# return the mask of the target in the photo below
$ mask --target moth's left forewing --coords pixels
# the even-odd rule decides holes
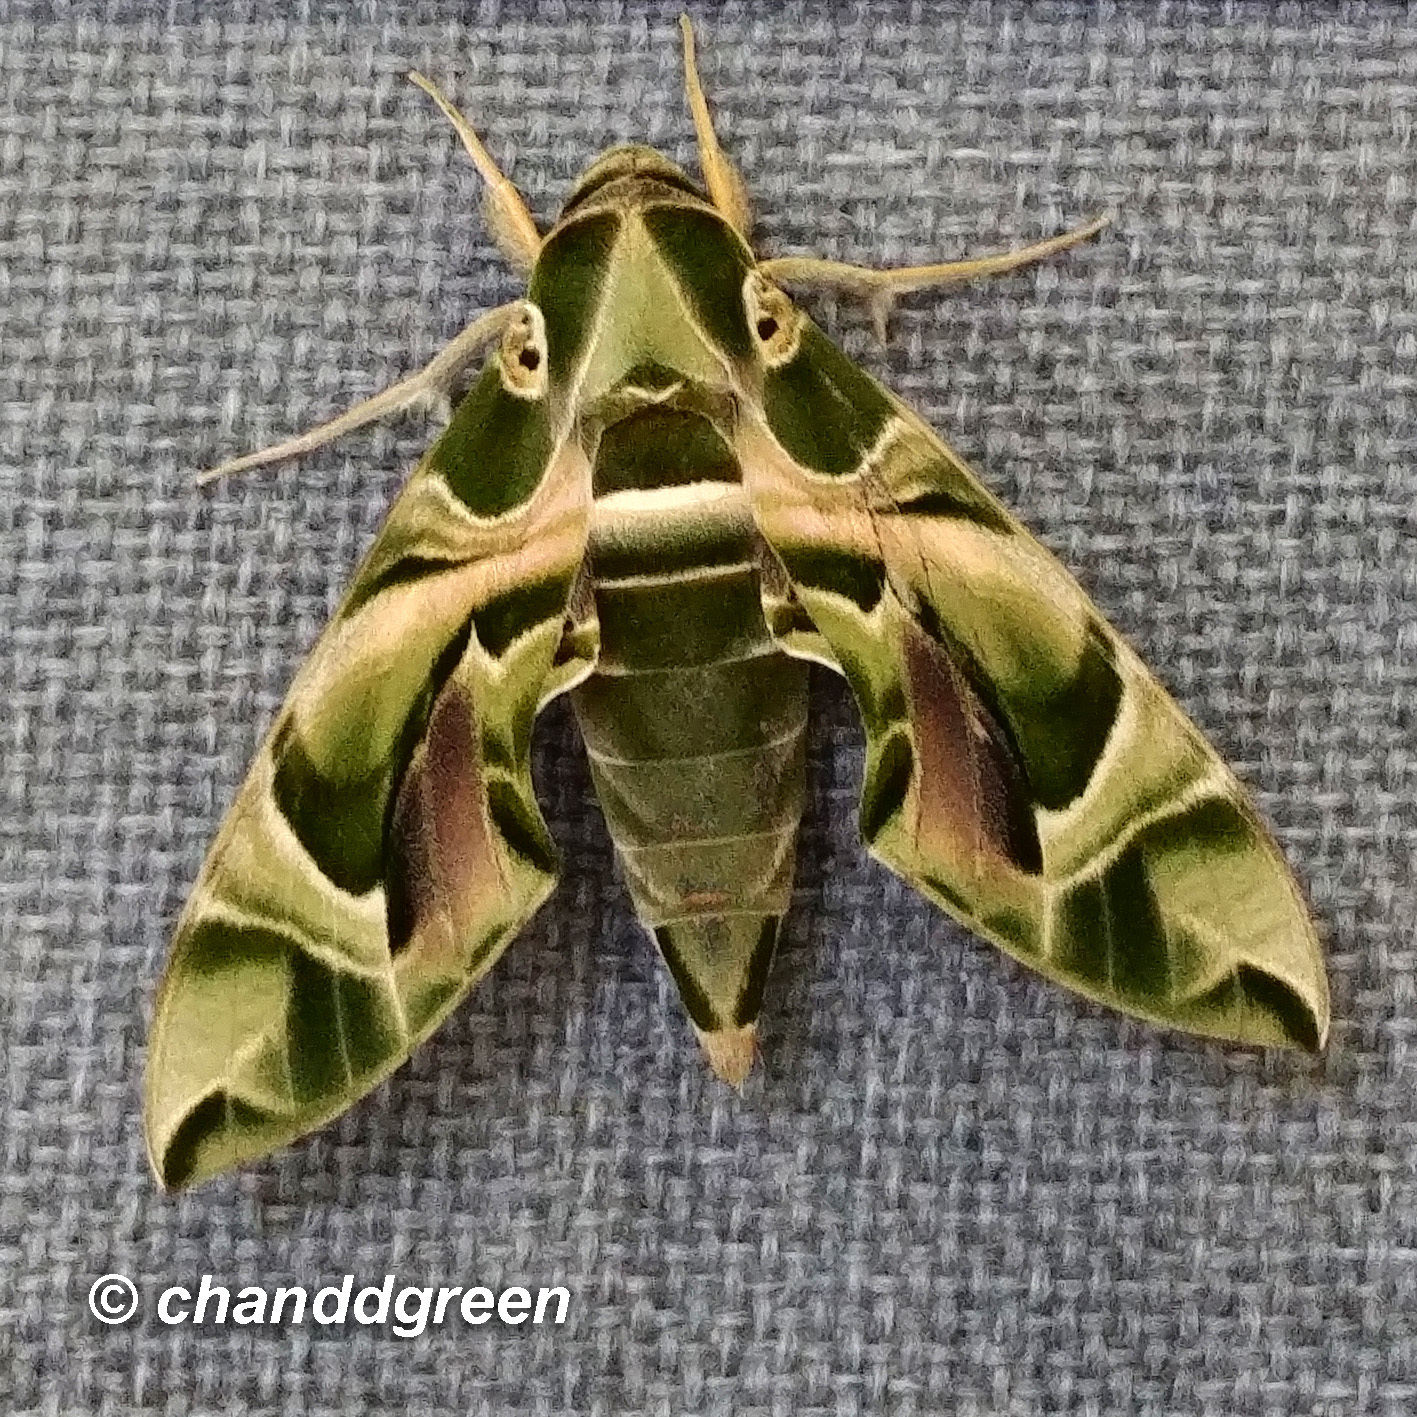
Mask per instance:
[[[872,852],[962,921],[1044,973],[1114,1007],[1196,1031],[1253,1042],[1320,1047],[1328,1025],[1327,985],[1316,936],[1288,868],[1235,778],[1058,561],[1032,538],[931,430],[804,319],[782,357],[765,369],[761,400],[741,422],[738,448],[759,528],[781,563],[796,602],[854,687],[869,740],[860,826]],[[785,649],[811,653],[810,638],[794,645],[793,604],[769,610]]]
[[[299,674],[211,850],[180,921],[155,1011],[148,1055],[146,1121],[153,1166],[167,1185],[189,1184],[279,1145],[337,1115],[396,1066],[486,970],[552,887],[556,861],[532,792],[528,755],[532,720],[540,704],[587,669],[594,652],[593,625],[568,635],[567,619],[587,540],[589,468],[575,440],[553,437],[545,409],[506,393],[491,365],[398,499],[344,602]]]

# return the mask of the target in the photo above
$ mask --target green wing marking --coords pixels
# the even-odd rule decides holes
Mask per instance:
[[[857,369],[805,320],[801,333],[767,370],[760,417],[742,422],[737,445],[755,515],[799,602],[856,692],[869,740],[860,825],[872,853],[960,920],[1046,975],[1102,1002],[1161,1023],[1251,1043],[1321,1047],[1328,1028],[1327,983],[1315,931],[1284,859],[1231,772],[1069,576],[915,414]],[[853,407],[860,413],[848,469],[840,447],[819,451],[820,431],[848,425]]]
[[[190,1184],[264,1153],[333,1118],[395,1068],[487,970],[552,888],[556,858],[533,794],[527,761],[531,724],[540,703],[584,674],[595,652],[594,626],[566,636],[567,611],[588,538],[589,477],[584,455],[573,442],[553,446],[542,405],[512,399],[492,376],[474,391],[400,496],[343,605],[298,677],[212,849],[177,931],[152,1028],[145,1119],[154,1169],[169,1187]],[[508,508],[508,487],[521,489],[522,502]],[[479,435],[488,425],[501,431],[496,444]]]

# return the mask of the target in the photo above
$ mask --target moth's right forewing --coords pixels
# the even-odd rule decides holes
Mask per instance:
[[[1329,1024],[1327,983],[1316,935],[1286,863],[1233,775],[1056,559],[1037,543],[922,421],[854,365],[807,321],[798,338],[767,371],[761,418],[743,419],[737,445],[758,524],[801,605],[855,690],[869,739],[860,826],[872,853],[965,923],[1047,975],[1115,1007],[1192,1030],[1252,1042],[1320,1047]],[[784,649],[812,652],[781,632]]]

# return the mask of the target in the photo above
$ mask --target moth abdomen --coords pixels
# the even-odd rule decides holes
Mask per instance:
[[[598,494],[591,520],[590,555],[601,642],[596,671],[572,692],[597,791],[637,912],[664,954],[692,1020],[719,1071],[737,1081],[751,1060],[751,1034],[782,916],[789,905],[803,794],[806,669],[779,649],[764,620],[756,534],[731,453],[707,419],[663,409],[647,420],[633,414],[602,437],[594,477]],[[690,433],[656,458],[651,436],[666,414]]]

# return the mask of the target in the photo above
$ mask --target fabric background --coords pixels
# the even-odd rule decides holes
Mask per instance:
[[[412,421],[356,436],[295,466],[197,491],[195,471],[317,421],[425,362],[454,331],[519,288],[484,234],[477,178],[436,111],[401,75],[416,65],[447,84],[547,222],[579,169],[611,141],[643,138],[692,163],[672,4],[51,5],[0,0],[0,917],[6,1067],[0,1139],[0,1408],[9,1413],[984,1414],[1410,1414],[1417,1405],[1417,1039],[1414,1016],[1417,387],[1417,18],[1401,7],[872,5],[697,9],[703,70],[724,139],[756,193],[760,250],[896,263],[1004,248],[1107,210],[1116,224],[1097,244],[1026,274],[905,304],[883,348],[849,303],[810,302],[850,352],[916,404],[1067,562],[1247,781],[1302,879],[1329,947],[1335,1025],[1322,1062],[1229,1049],[1130,1023],[1044,984],[964,934],[863,855],[851,824],[863,753],[848,696],[821,676],[796,910],[770,987],[761,1066],[740,1097],[711,1079],[618,880],[568,714],[549,712],[535,749],[547,815],[565,856],[564,886],[486,983],[409,1065],[338,1123],[240,1174],[175,1199],[157,1193],[142,1152],[138,1104],[146,1022],[174,918],[254,747],[430,430]],[[567,1285],[575,1298],[564,1328],[445,1327],[405,1341],[383,1328],[166,1329],[152,1311],[166,1284],[335,1283],[347,1271],[360,1283]],[[108,1329],[88,1315],[88,1285],[111,1270],[140,1282],[141,1317]]]

